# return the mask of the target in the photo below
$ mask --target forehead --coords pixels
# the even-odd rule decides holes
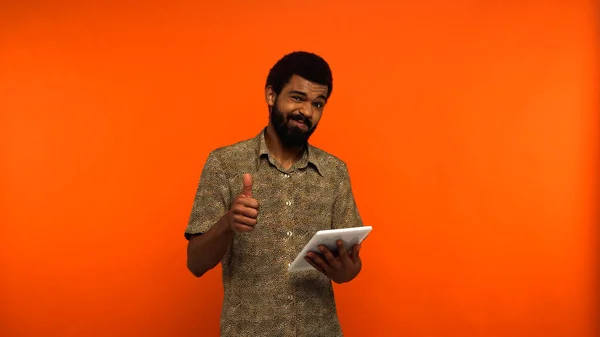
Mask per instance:
[[[312,82],[298,75],[293,75],[288,83],[284,86],[283,91],[298,91],[306,93],[309,96],[319,96],[321,95],[326,96],[328,90],[328,86]]]

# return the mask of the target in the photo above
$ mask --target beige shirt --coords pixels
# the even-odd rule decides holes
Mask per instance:
[[[343,161],[309,144],[303,156],[287,171],[270,155],[266,145],[263,130],[254,138],[216,149],[210,153],[203,169],[188,226],[185,232],[188,239],[194,234],[206,232],[223,216],[243,187],[242,177],[245,172],[253,176],[253,196],[259,203],[259,215],[254,230],[247,233],[236,233],[232,244],[221,261],[224,297],[221,315],[221,336],[294,336],[327,337],[342,336],[336,310],[331,280],[317,271],[287,272],[288,266],[307,243],[317,230],[354,227],[363,225],[353,197],[347,166]]]

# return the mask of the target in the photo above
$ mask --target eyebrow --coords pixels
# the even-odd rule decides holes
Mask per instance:
[[[296,94],[301,95],[305,97],[307,97],[307,94],[304,92],[296,90],[290,90],[289,94]],[[320,95],[315,98],[321,98],[325,101],[327,101],[327,99],[324,95]]]

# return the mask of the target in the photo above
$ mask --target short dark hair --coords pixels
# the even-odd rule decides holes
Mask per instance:
[[[331,69],[326,61],[321,57],[313,53],[302,51],[294,51],[284,56],[271,68],[267,77],[265,88],[271,86],[276,94],[279,95],[284,86],[288,83],[290,79],[294,74],[304,78],[309,81],[328,86],[327,98],[331,96],[333,82]]]

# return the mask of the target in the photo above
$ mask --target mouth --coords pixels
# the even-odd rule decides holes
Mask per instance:
[[[291,122],[293,125],[303,130],[308,130],[308,125],[301,121],[292,119]]]

